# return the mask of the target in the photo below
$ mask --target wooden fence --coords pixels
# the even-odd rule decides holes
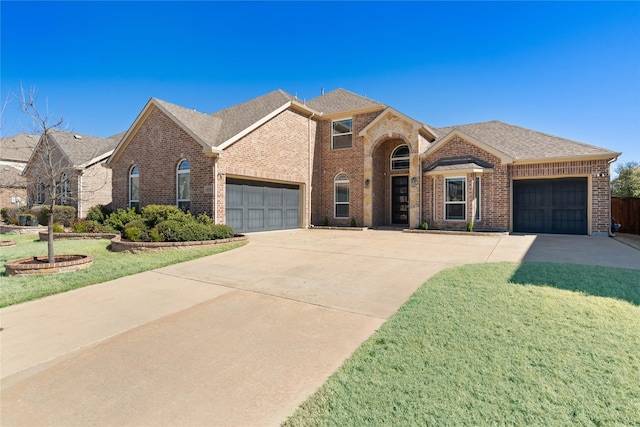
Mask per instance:
[[[611,215],[615,218],[616,222],[621,224],[620,232],[625,233],[640,234],[640,198],[628,197],[617,197],[611,196]]]

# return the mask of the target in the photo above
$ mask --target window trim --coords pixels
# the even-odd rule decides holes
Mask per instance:
[[[460,222],[467,222],[467,177],[457,176],[458,177],[451,176],[453,177],[446,177],[444,183],[444,201],[443,206],[444,210],[443,214],[445,221]],[[448,181],[458,181],[463,180],[463,190],[462,194],[464,199],[463,201],[448,201]],[[464,218],[458,218],[452,219],[447,217],[447,205],[463,205]]]
[[[350,180],[348,176],[345,172],[339,172],[334,178],[334,204],[333,213],[334,219],[341,219],[350,218]],[[339,202],[337,199],[337,192],[338,184],[342,185],[346,184],[347,194],[347,202]],[[346,216],[337,216],[337,209],[338,205],[346,205],[348,212]]]
[[[188,203],[188,208],[184,211],[190,211],[190,204],[191,198],[190,200],[191,189],[190,183],[191,165],[190,167],[191,162],[189,160],[182,158],[178,163],[176,169],[176,206],[180,208],[180,203]],[[185,199],[185,198],[181,199],[180,194],[179,179],[180,175],[185,175],[187,174],[189,175],[188,184],[188,188],[189,198]],[[182,170],[180,168],[186,162],[190,168]]]
[[[331,150],[348,149],[353,148],[353,117],[341,119],[331,121]],[[351,135],[351,144],[347,147],[334,147],[334,137],[339,136],[343,136],[346,135]],[[351,131],[342,133],[334,133],[334,123],[340,122],[344,122],[349,120],[350,126]]]
[[[137,165],[133,165],[129,170],[128,189],[128,205],[130,208],[133,207],[139,210],[140,196],[140,169]],[[135,201],[132,197],[132,179],[137,177],[138,183],[138,197]],[[135,168],[138,172],[133,174]],[[134,206],[134,203],[138,205]]]
[[[406,143],[395,148],[392,153],[390,159],[390,171],[406,171],[410,169],[410,155],[411,155],[409,147]],[[405,156],[399,157],[395,157],[397,151],[404,148],[407,148],[408,154]],[[394,167],[394,162],[407,161],[407,167],[400,168]]]

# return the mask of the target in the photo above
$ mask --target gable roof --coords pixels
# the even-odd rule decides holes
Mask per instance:
[[[99,158],[111,153],[118,143],[122,133],[113,136],[108,138],[104,138],[61,131],[50,131],[50,134],[59,147],[69,160],[74,167],[87,163],[94,159]]]
[[[434,148],[444,139],[449,139],[455,134],[459,132],[461,137],[468,136],[487,145],[513,159],[514,163],[520,161],[541,161],[567,158],[584,157],[604,158],[611,159],[621,155],[610,150],[574,141],[513,125],[498,121],[476,123],[434,129],[438,135],[436,143],[428,149],[427,153]]]
[[[26,163],[30,157],[39,140],[39,136],[25,133],[21,133],[16,135],[0,138],[0,159],[9,161]]]
[[[338,113],[367,110],[378,110],[383,109],[387,106],[378,102],[340,88],[308,101],[306,105],[316,111],[320,112],[323,116],[332,115]]]
[[[116,159],[119,153],[128,143],[130,136],[144,120],[153,106],[158,108],[200,144],[206,152],[216,154],[279,113],[290,107],[312,114],[319,114],[301,103],[293,96],[279,89],[242,103],[232,106],[211,114],[206,114],[182,107],[156,98],[151,98],[115,149],[107,164]]]

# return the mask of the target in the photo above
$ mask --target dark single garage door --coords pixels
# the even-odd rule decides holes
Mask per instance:
[[[226,183],[226,224],[232,227],[235,232],[248,232],[287,229],[298,228],[300,224],[300,187],[296,185],[264,182],[229,178]]]
[[[560,179],[522,180],[513,180],[513,226],[514,232],[521,232],[567,234],[587,234],[587,178],[564,178]]]

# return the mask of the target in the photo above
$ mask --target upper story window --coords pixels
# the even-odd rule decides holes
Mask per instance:
[[[346,119],[342,120],[332,121],[332,149],[351,148],[352,146],[352,119]]]
[[[334,180],[334,218],[349,218],[349,205],[350,197],[349,190],[350,184],[348,176],[346,173],[339,173]]]
[[[177,190],[177,206],[185,212],[190,210],[190,164],[188,160],[182,160],[179,164],[177,170],[176,176]]]
[[[407,145],[403,145],[396,148],[393,152],[391,156],[391,170],[394,171],[401,170],[405,170],[409,169],[410,159],[410,154],[409,149]]]
[[[133,166],[130,170],[129,175],[129,207],[133,207],[138,211],[140,207],[139,205],[140,187],[139,183],[140,177],[139,169],[137,166]]]
[[[445,220],[466,220],[466,178],[447,178],[445,181]]]

